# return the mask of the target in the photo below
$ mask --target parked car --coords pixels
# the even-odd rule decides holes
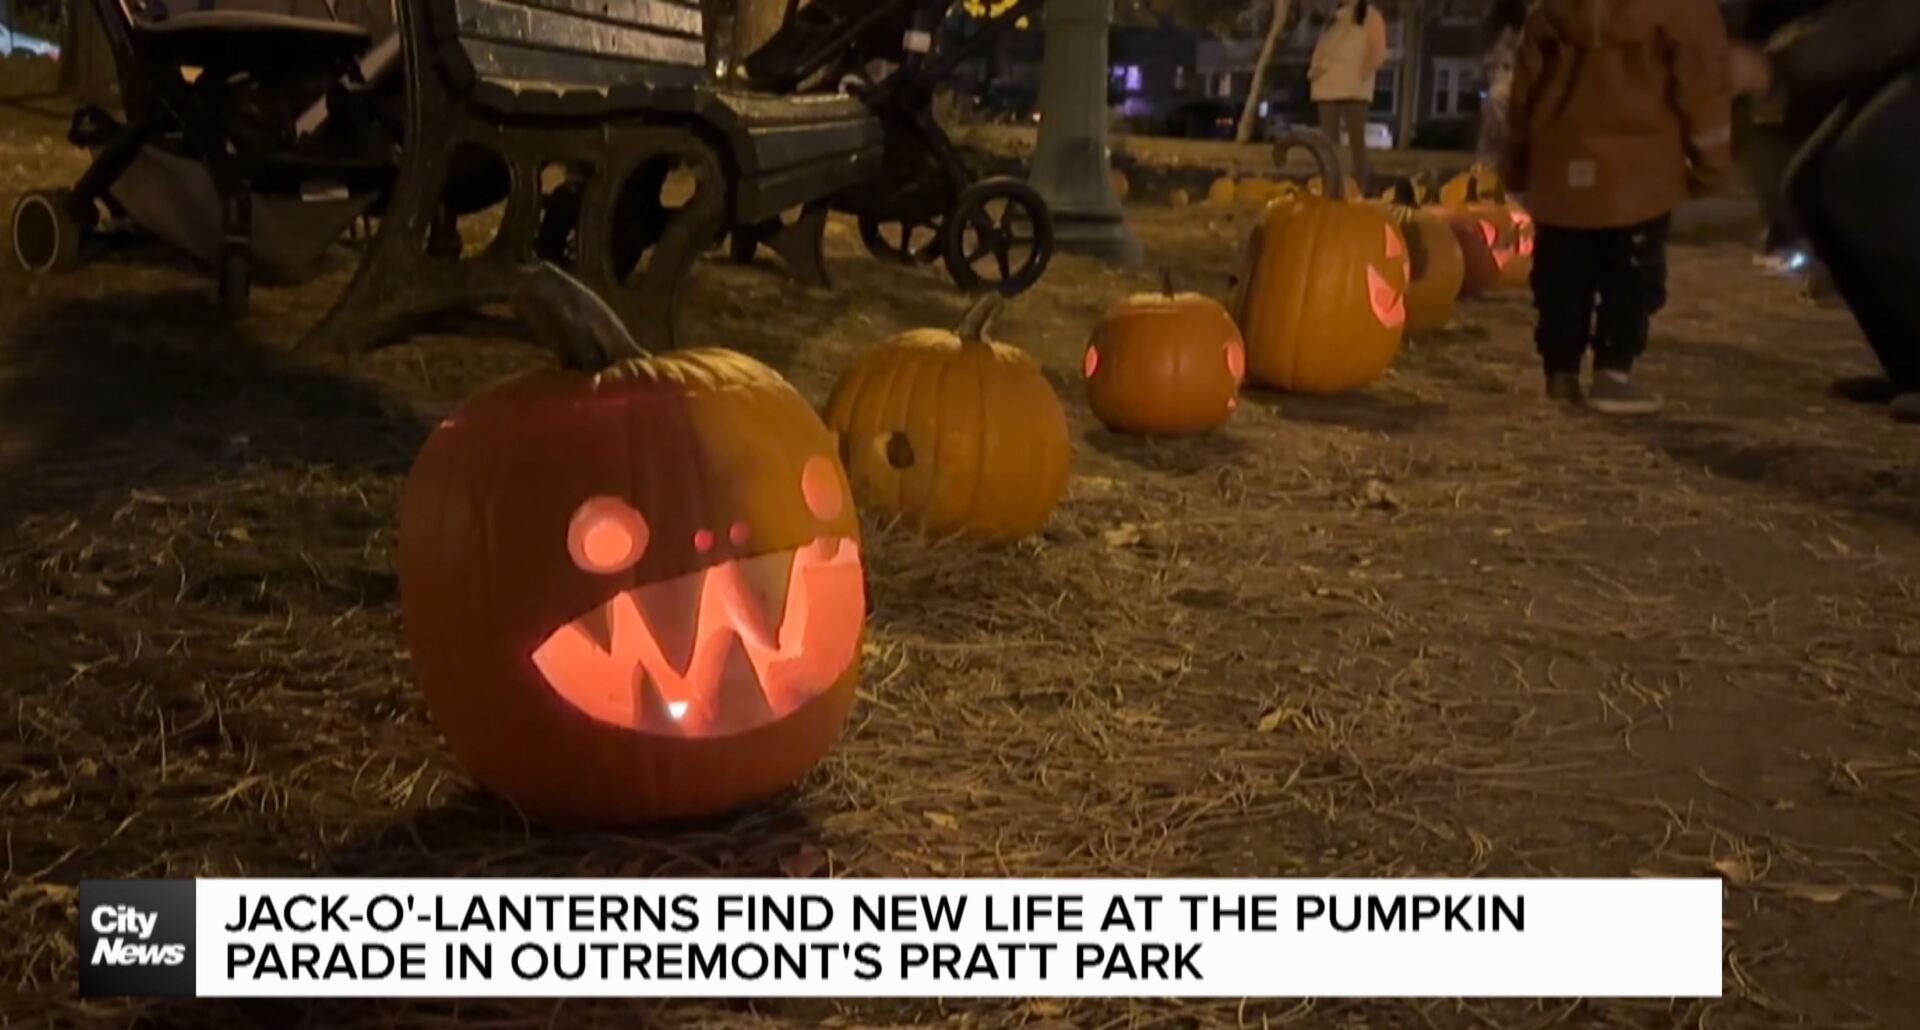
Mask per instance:
[[[1303,117],[1287,112],[1277,112],[1269,115],[1265,122],[1265,138],[1276,138],[1282,133],[1295,126],[1318,128],[1317,118]],[[1394,137],[1392,129],[1384,123],[1371,123],[1367,126],[1366,145],[1371,150],[1390,150],[1394,148]]]

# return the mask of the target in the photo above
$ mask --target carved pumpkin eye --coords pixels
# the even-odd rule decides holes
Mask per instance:
[[[1403,257],[1406,253],[1404,245],[1399,234],[1389,225],[1385,230],[1385,256],[1389,259]]]
[[[1375,316],[1384,327],[1391,329],[1402,326],[1407,318],[1403,296],[1373,267],[1368,265],[1367,270],[1370,306]]]
[[[623,572],[637,564],[646,551],[651,532],[644,517],[619,498],[599,497],[587,501],[576,510],[568,529],[568,550],[577,567],[591,574],[606,575]]]
[[[817,455],[808,461],[803,470],[801,481],[801,491],[809,509],[820,521],[832,521],[838,518],[844,509],[845,501],[843,484],[832,460],[824,455]]]
[[[890,468],[900,471],[904,471],[912,467],[916,460],[916,454],[908,435],[901,431],[880,434],[874,441],[874,447],[879,456]]]
[[[1096,347],[1089,346],[1084,357],[1083,369],[1085,378],[1093,379],[1100,365],[1100,357]]]
[[[1496,247],[1498,240],[1498,229],[1490,222],[1482,219],[1479,224],[1481,234],[1489,248]]]
[[[1244,344],[1237,342],[1228,342],[1226,349],[1226,361],[1228,369],[1236,381],[1244,381],[1246,370],[1246,353]]]

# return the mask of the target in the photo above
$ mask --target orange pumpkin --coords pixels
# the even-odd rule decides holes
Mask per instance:
[[[1176,188],[1169,194],[1169,205],[1175,208],[1185,208],[1191,204],[1191,198],[1189,192],[1183,188]]]
[[[1303,197],[1268,207],[1251,238],[1235,309],[1247,347],[1250,382],[1301,393],[1328,394],[1347,392],[1373,383],[1390,365],[1404,341],[1409,263],[1405,240],[1379,207],[1332,198]],[[1320,132],[1298,129],[1281,140],[1280,147],[1305,146],[1312,151],[1328,181],[1341,181],[1326,173],[1339,167],[1335,150]]]
[[[1512,256],[1511,225],[1504,208],[1497,205],[1477,203],[1439,211],[1447,221],[1463,255],[1465,270],[1460,299],[1475,299],[1501,286],[1503,269]]]
[[[1064,409],[1037,362],[1017,347],[991,341],[986,334],[1005,301],[992,294],[975,306],[957,331],[916,330],[871,348],[842,376],[829,401],[825,418],[840,438],[842,456],[861,504],[937,538],[957,534],[1002,541],[1023,538],[1043,528],[1065,491],[1071,468],[1070,438]]]
[[[1207,203],[1213,205],[1229,205],[1236,201],[1238,194],[1238,188],[1234,180],[1228,177],[1222,177],[1213,181],[1210,185],[1206,199]]]
[[[1110,174],[1110,183],[1113,194],[1116,200],[1125,203],[1130,193],[1130,182],[1125,173],[1118,169],[1111,169]]]
[[[1430,333],[1444,328],[1451,320],[1467,274],[1465,255],[1448,222],[1434,211],[1407,205],[1389,207],[1388,212],[1408,245],[1410,279],[1406,293],[1407,333]]]
[[[1164,435],[1182,435],[1210,431],[1225,424],[1238,404],[1237,396],[1246,369],[1246,352],[1240,333],[1224,306],[1197,293],[1176,293],[1169,273],[1160,292],[1132,296],[1115,305],[1096,328],[1083,355],[1090,409],[1103,424],[1115,431]]]
[[[1511,247],[1506,261],[1501,270],[1499,285],[1506,289],[1527,289],[1530,285],[1536,236],[1536,225],[1530,214],[1510,200],[1506,206],[1506,213],[1511,229]]]
[[[641,354],[610,309],[578,283],[549,267],[538,272],[515,304],[541,339],[577,352],[582,368],[524,373],[473,397],[430,435],[405,485],[397,560],[405,635],[431,717],[473,777],[537,819],[615,825],[718,813],[785,788],[810,770],[836,743],[854,699],[866,605],[857,514],[831,435],[804,398],[771,369],[733,351],[699,350],[615,360],[616,354]]]

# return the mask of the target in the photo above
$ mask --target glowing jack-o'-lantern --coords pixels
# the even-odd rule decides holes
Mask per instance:
[[[522,374],[468,401],[429,437],[409,477],[403,505],[398,563],[406,634],[430,713],[459,759],[477,779],[535,817],[571,822],[621,824],[718,812],[788,786],[810,769],[836,742],[853,699],[866,606],[857,517],[831,434],[799,393],[765,365],[726,350],[690,350],[658,357],[640,356],[618,320],[591,292],[552,268],[542,268],[515,302],[541,339],[571,349],[582,368]]]
[[[1534,221],[1525,210],[1510,202],[1503,209],[1509,228],[1507,235],[1509,246],[1495,253],[1496,259],[1501,265],[1499,286],[1506,289],[1524,289],[1529,285],[1535,248],[1536,228]]]
[[[1245,374],[1246,352],[1240,333],[1226,309],[1200,294],[1175,292],[1171,274],[1165,275],[1161,292],[1132,296],[1115,305],[1096,328],[1084,353],[1083,371],[1087,379],[1089,407],[1106,427],[1122,432],[1176,435],[1204,432],[1225,425],[1238,404],[1237,395]]]
[[[1451,320],[1466,277],[1465,256],[1447,221],[1434,211],[1419,208],[1408,204],[1387,207],[1386,211],[1401,233],[1409,252],[1409,283],[1405,296],[1408,333],[1428,333],[1444,328]]]
[[[840,379],[827,405],[826,421],[839,435],[843,458],[862,506],[900,519],[927,536],[964,535],[989,540],[1012,541],[1041,530],[1065,492],[1071,469],[1071,443],[1064,409],[1037,361],[1016,347],[988,339],[988,330],[1006,302],[991,294],[975,305],[955,332],[927,329],[906,333],[868,350]]]
[[[1390,365],[1403,343],[1407,317],[1405,295],[1411,264],[1405,242],[1384,213],[1372,204],[1349,203],[1341,196],[1326,198],[1303,196],[1290,203],[1269,205],[1251,238],[1234,310],[1247,345],[1250,382],[1300,393],[1333,394],[1361,388],[1377,380]],[[1296,130],[1279,141],[1280,152],[1298,145],[1309,149],[1321,166],[1324,181],[1339,183],[1337,153],[1323,135],[1313,130]]]

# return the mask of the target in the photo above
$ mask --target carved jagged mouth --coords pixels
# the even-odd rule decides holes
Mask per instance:
[[[865,614],[864,583],[858,545],[848,538],[823,538],[797,549],[719,563],[699,572],[621,592],[593,611],[557,629],[533,653],[532,660],[555,693],[586,716],[620,727],[653,734],[707,737],[746,732],[784,717],[833,686],[854,661]]]

